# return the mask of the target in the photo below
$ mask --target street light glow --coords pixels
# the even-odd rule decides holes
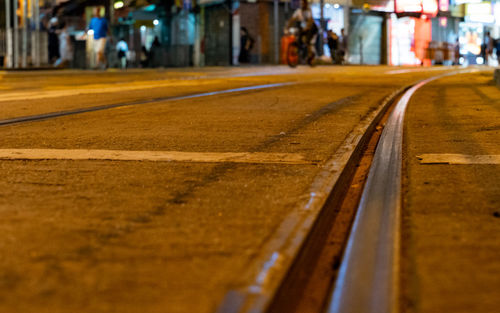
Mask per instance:
[[[122,1],[118,1],[114,3],[114,9],[119,9],[123,7],[124,7],[124,3]]]

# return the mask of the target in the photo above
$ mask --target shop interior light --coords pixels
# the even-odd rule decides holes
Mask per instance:
[[[335,9],[337,9],[341,6],[337,3],[335,3],[334,6]]]
[[[146,27],[147,26],[144,25],[140,26],[140,30],[144,32],[145,30],[146,32]]]
[[[159,20],[157,19],[156,18],[153,22],[153,23],[155,26],[159,25]]]
[[[124,7],[124,2],[122,1],[118,1],[116,2],[115,2],[113,6],[115,10],[116,9],[119,9]]]
[[[440,17],[439,19],[439,23],[441,27],[447,27],[447,18],[445,17]]]

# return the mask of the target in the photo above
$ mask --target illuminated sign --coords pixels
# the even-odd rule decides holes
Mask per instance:
[[[422,5],[422,13],[427,14],[433,15],[433,16],[437,15],[438,11],[438,4],[436,0],[423,0]]]
[[[492,7],[491,3],[487,2],[483,2],[481,3],[476,3],[472,4],[472,3],[466,5],[466,16],[469,21],[473,22],[490,23],[494,23],[495,19],[493,14]]]
[[[394,0],[352,0],[352,4],[353,6],[362,7],[366,5],[370,6],[369,7],[369,10],[374,11],[393,12],[394,8]],[[335,0],[333,2],[336,3],[339,1]],[[327,1],[324,2],[331,2],[327,0]]]
[[[448,11],[449,9],[449,0],[439,0],[439,10],[442,11]]]
[[[492,13],[492,8],[491,3],[487,2],[482,2],[484,3],[471,4],[467,4],[466,9],[466,14],[467,16],[474,15],[491,15]]]
[[[422,0],[395,0],[395,10],[397,13],[408,12],[422,12]]]
[[[395,0],[395,12],[400,13],[421,13],[435,16],[438,12],[438,5],[437,0]]]

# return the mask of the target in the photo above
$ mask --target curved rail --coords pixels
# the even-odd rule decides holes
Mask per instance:
[[[410,99],[417,90],[429,82],[452,74],[446,74],[424,80],[411,88],[402,96],[388,119],[378,144],[347,245],[339,272],[328,313],[386,313],[397,312],[399,304],[398,280],[399,272],[400,238],[402,150],[404,115]]]
[[[216,311],[218,313],[260,313],[268,310],[280,287],[289,273],[290,269],[300,256],[301,249],[305,246],[309,236],[316,238],[328,224],[321,223],[318,227],[318,221],[324,221],[331,218],[323,216],[334,214],[331,210],[323,209],[331,202],[337,202],[344,191],[342,187],[349,183],[350,176],[359,159],[364,144],[368,141],[376,126],[392,103],[408,88],[405,86],[395,91],[384,99],[378,108],[365,117],[340,146],[332,156],[322,167],[320,172],[311,185],[309,198],[295,207],[283,221],[269,240],[262,248],[260,253],[241,275],[243,284],[226,293],[225,297]]]

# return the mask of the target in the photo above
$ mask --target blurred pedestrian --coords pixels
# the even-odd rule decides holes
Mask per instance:
[[[94,8],[94,16],[91,20],[89,25],[89,29],[93,30],[94,46],[94,51],[96,54],[96,62],[97,67],[102,69],[106,68],[106,61],[105,52],[107,36],[109,30],[108,25],[106,18],[102,17],[100,8]]]
[[[155,36],[150,49],[148,59],[149,57],[149,66],[154,67],[158,67],[163,66],[162,53],[161,43],[160,42],[158,36]]]
[[[49,61],[52,65],[58,58],[59,60],[60,55],[59,46],[59,38],[57,33],[58,23],[58,19],[57,17],[53,17],[49,20],[48,27],[48,49]]]
[[[147,68],[149,65],[149,54],[145,46],[142,46],[140,56],[140,63],[142,68]]]
[[[127,61],[128,45],[123,37],[119,40],[119,41],[116,46],[118,61],[119,59],[120,68],[125,69],[127,66]]]
[[[495,47],[497,59],[499,66],[500,64],[500,38],[499,38],[495,40]]]
[[[159,48],[157,47],[161,47],[161,44],[159,40],[158,36],[155,36],[153,41],[152,43],[152,47]]]
[[[65,21],[61,21],[60,25],[60,29],[58,31],[59,37],[58,35],[59,41],[59,56],[58,60],[54,64],[54,66],[59,67],[68,67],[73,59],[73,51],[71,39],[67,28],[67,24]]]
[[[255,41],[250,35],[248,31],[245,27],[241,27],[240,30],[240,51],[238,59],[239,64],[240,63],[250,63],[250,52],[254,45]]]
[[[483,59],[483,64],[488,65],[489,57],[489,56],[492,52],[493,48],[493,40],[491,36],[489,31],[488,30],[485,34],[483,41],[483,43],[481,46],[481,56]]]
[[[336,64],[337,62],[337,55],[338,41],[339,39],[337,34],[331,30],[328,30],[327,33],[327,44],[329,48],[332,61],[332,63]]]
[[[344,64],[345,62],[346,56],[348,53],[348,36],[345,32],[345,30],[343,27],[341,30],[341,35],[339,39],[338,51],[339,55],[339,62],[340,64]]]
[[[454,60],[453,65],[460,65],[460,45],[459,38],[457,38],[454,47]]]

